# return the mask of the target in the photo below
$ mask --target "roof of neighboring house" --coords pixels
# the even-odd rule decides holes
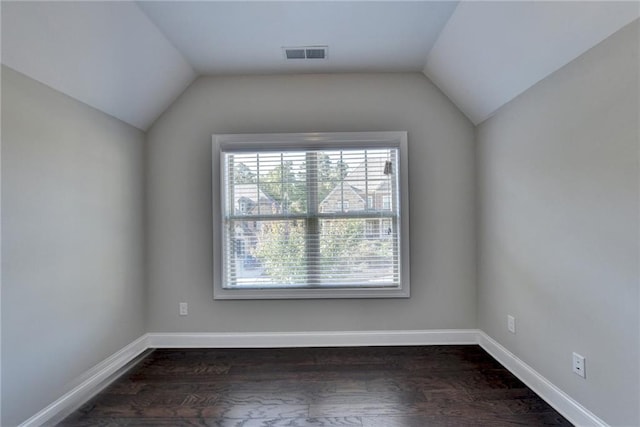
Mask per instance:
[[[368,184],[368,190],[373,191],[378,188],[382,182],[388,181],[388,177],[383,173],[384,167],[384,161],[369,161],[368,164],[364,162],[360,163],[357,167],[348,173],[344,180],[345,183],[363,192],[367,192],[367,182]]]
[[[349,172],[343,181],[345,189],[350,189],[359,196],[362,200],[366,202],[366,196],[382,190],[388,191],[389,187],[389,177],[383,173],[384,169],[384,161],[380,162],[368,162],[369,168],[366,167],[367,163],[363,162],[359,164],[356,168]],[[331,198],[341,187],[339,182],[326,197],[322,200],[321,204],[323,204]]]
[[[237,184],[233,186],[233,198],[234,206],[237,206],[238,201],[243,198],[249,199],[254,203],[272,203],[275,201],[270,197],[263,191],[259,188],[257,184]]]
[[[347,185],[344,186],[344,190],[348,191],[350,190],[358,196],[361,200],[366,201],[365,198],[365,191],[358,188],[352,185],[345,184]],[[339,184],[337,184],[326,197],[322,200],[321,204],[323,204],[330,200],[337,191],[340,191],[340,187],[341,188]]]

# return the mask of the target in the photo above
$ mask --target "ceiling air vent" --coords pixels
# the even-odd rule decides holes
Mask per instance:
[[[283,47],[284,56],[287,60],[320,59],[327,59],[328,47],[326,46],[299,46],[297,47]]]

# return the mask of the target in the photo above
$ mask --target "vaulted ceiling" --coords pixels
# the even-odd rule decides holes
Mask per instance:
[[[583,1],[553,2],[524,1],[504,2],[365,1],[201,2],[178,1],[104,2],[18,2],[2,1],[2,63],[91,106],[144,130],[149,126],[198,75],[361,72],[424,72],[460,109],[473,123],[478,124],[519,94],[640,16],[640,2]],[[302,45],[328,45],[327,59],[286,60],[281,48]]]

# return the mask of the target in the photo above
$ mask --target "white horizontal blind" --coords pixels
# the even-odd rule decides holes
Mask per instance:
[[[316,150],[287,148],[278,150],[262,149],[223,150],[221,154],[223,173],[222,177],[223,263],[223,289],[368,288],[398,288],[400,284],[400,215],[398,165],[398,147],[377,147]]]

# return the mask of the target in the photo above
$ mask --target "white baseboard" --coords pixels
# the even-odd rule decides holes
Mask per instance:
[[[149,348],[147,341],[147,335],[144,335],[123,348],[88,370],[76,380],[79,384],[71,390],[27,420],[21,423],[19,427],[39,427],[47,424],[81,405],[100,391],[109,384],[108,380],[120,370]]]
[[[148,333],[148,346],[154,348],[254,348],[277,347],[326,347],[349,346],[381,346],[404,345],[436,345],[477,344],[477,329],[469,330],[421,330],[399,331],[325,331],[303,332],[270,332],[248,333]]]
[[[550,405],[576,426],[590,426],[607,427],[606,423],[581,405],[541,375],[536,371],[482,331],[478,331],[478,344],[506,368],[523,382]]]
[[[78,379],[80,384],[48,406],[21,424],[20,427],[30,427],[43,426],[78,407],[109,384],[108,380],[146,350],[157,348],[257,348],[280,347],[328,347],[351,346],[438,345],[478,344],[499,362],[571,422],[578,426],[590,426],[607,427],[606,423],[593,414],[549,381],[482,331],[474,329],[460,330],[368,331],[261,332],[257,333],[148,333],[125,347],[89,370]]]

